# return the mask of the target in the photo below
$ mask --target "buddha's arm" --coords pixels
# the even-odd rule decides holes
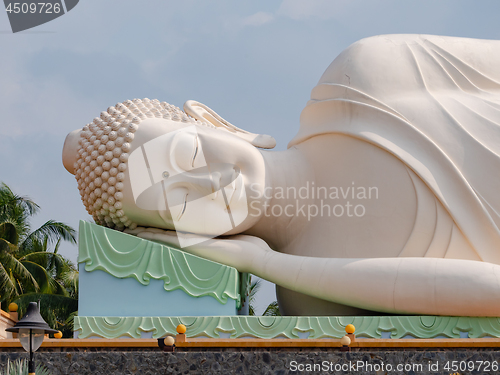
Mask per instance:
[[[430,258],[381,258],[359,259],[321,258],[302,257],[266,252],[260,259],[253,262],[250,272],[286,288],[334,302],[370,310],[398,314],[414,314],[480,316],[500,316],[500,266],[489,263],[461,260]]]
[[[215,239],[187,248],[187,252],[215,261],[232,266],[243,272],[249,272],[286,288],[316,297],[338,303],[376,311],[400,314],[458,315],[467,316],[500,316],[500,266],[489,263],[464,260],[429,258],[381,258],[359,259],[323,258],[294,256],[276,252],[269,248],[265,242],[257,238],[248,236],[236,236],[229,239]],[[138,234],[142,237],[173,244],[175,236],[167,236],[159,232]]]

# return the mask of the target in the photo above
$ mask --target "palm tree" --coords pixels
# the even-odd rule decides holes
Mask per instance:
[[[21,285],[31,284],[38,288],[37,282],[29,272],[16,257],[20,237],[24,236],[28,233],[29,229],[28,217],[36,213],[39,207],[34,202],[27,198],[15,195],[4,183],[0,188],[0,294],[4,300],[10,300],[14,296],[18,295]]]
[[[14,300],[19,306],[19,311],[23,314],[30,301],[40,301],[41,314],[50,326],[63,332],[64,337],[71,337],[73,333],[73,322],[72,318],[78,308],[78,271],[73,263],[59,254],[58,251],[61,240],[60,238],[56,244],[53,252],[50,252],[47,246],[48,242],[46,237],[43,243],[35,242],[33,248],[34,251],[20,258],[21,263],[29,265],[27,270],[32,270],[39,285],[39,291],[27,291]]]
[[[257,293],[260,289],[261,285],[261,281],[259,278],[258,280],[252,281],[250,286],[249,295],[249,316],[253,316],[257,315],[255,309],[255,304]],[[281,316],[279,309],[278,302],[273,300],[267,307],[262,316]]]
[[[66,224],[52,220],[48,221],[38,228],[32,231],[28,220],[39,211],[40,207],[29,198],[16,195],[6,184],[0,184],[0,290],[1,300],[8,303],[14,301],[19,302],[21,314],[29,302],[40,299],[42,303],[42,315],[51,326],[64,326],[64,321],[70,313],[76,310],[77,302],[78,273],[74,265],[57,252],[62,239],[76,244],[75,230]],[[53,251],[49,251],[52,244],[56,244]]]
[[[274,301],[270,303],[266,309],[263,314],[263,316],[281,316],[281,315],[277,301]]]
[[[251,282],[248,296],[249,310],[249,315],[251,316],[255,316],[256,314],[255,309],[255,305],[256,295],[261,286],[260,282],[262,281],[259,278],[258,280],[252,281]]]

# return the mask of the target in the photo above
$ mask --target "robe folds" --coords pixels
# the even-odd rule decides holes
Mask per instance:
[[[318,135],[334,133],[348,135],[371,143],[393,154],[418,176],[440,204],[436,206],[436,228],[448,215],[452,220],[450,238],[448,244],[466,241],[475,253],[474,257],[459,257],[500,264],[500,41],[420,35],[385,35],[364,39],[353,44],[338,56],[327,69],[312,92],[311,97],[301,115],[300,131],[288,146],[291,147]],[[435,229],[434,248],[423,249],[427,256],[446,257],[435,241],[444,241]],[[414,180],[420,206],[425,204],[425,193]],[[410,249],[407,256],[418,255]]]

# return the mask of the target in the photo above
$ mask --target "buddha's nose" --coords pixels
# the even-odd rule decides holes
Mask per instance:
[[[218,165],[223,168],[218,168],[210,173],[210,178],[212,186],[212,192],[214,195],[214,200],[221,189],[230,190],[234,192],[236,179],[240,173],[240,169],[236,166],[229,164],[223,165]]]
[[[186,174],[186,177],[191,184],[195,185],[198,192],[205,196],[211,196],[212,199],[216,199],[222,188],[231,195],[234,192],[236,183],[235,182],[240,173],[240,169],[232,164],[226,163],[217,163],[215,164],[211,164],[204,167],[195,169]]]

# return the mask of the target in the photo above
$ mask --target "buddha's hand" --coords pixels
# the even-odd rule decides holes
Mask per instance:
[[[183,233],[155,228],[150,228],[138,227],[133,230],[125,230],[126,233],[132,234],[144,239],[162,243],[175,247],[194,255],[236,268],[241,272],[251,272],[256,258],[265,256],[268,252],[274,252],[269,247],[266,242],[259,238],[246,235],[238,235],[229,237],[213,239],[190,233]]]

